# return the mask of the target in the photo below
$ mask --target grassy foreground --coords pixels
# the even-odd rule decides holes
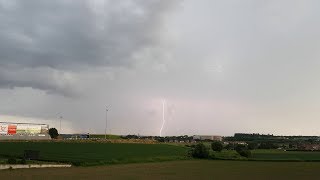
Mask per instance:
[[[41,160],[48,161],[71,163],[75,165],[86,166],[124,163],[147,162],[154,162],[170,160],[186,159],[187,149],[185,147],[162,144],[133,144],[99,143],[87,143],[65,142],[0,142],[0,157],[7,157],[11,156],[18,157],[23,155],[24,150],[36,150],[40,151],[40,156]]]
[[[210,179],[257,179],[261,180],[266,179],[318,179],[318,171],[320,167],[320,163],[314,162],[266,162],[244,161],[226,161],[192,160],[188,160],[184,161],[175,161],[155,163],[130,164],[122,165],[103,166],[95,167],[77,167],[62,169],[35,169],[9,170],[1,171],[0,176],[1,179],[56,179],[121,179],[147,179],[199,179],[203,180]]]

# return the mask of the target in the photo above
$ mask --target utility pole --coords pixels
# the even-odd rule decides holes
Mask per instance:
[[[105,131],[105,139],[107,139],[107,122],[108,118],[107,120],[108,114],[108,107],[106,110],[106,118]]]

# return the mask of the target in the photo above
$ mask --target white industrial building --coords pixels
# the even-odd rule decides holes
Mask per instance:
[[[193,138],[193,140],[207,140],[218,141],[222,141],[222,136],[214,135],[194,135]]]
[[[48,133],[49,127],[49,125],[45,124],[24,123],[4,122],[0,122],[0,140],[44,140],[51,139]]]

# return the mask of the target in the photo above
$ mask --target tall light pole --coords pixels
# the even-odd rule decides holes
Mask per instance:
[[[59,134],[63,133],[61,131],[61,122],[63,117],[61,115],[60,118],[60,123]]]
[[[105,139],[107,139],[107,119],[108,111],[108,107],[106,110],[106,118],[105,131]]]

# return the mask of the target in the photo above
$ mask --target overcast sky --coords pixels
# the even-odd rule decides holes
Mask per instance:
[[[108,110],[108,133],[125,134],[159,135],[162,124],[162,100],[166,99],[165,110],[165,122],[161,135],[185,135],[204,134],[231,135],[236,132],[253,133],[267,133],[281,135],[320,135],[320,81],[320,1],[298,0],[219,0],[86,0],[0,0],[0,121],[49,123],[51,127],[59,127],[59,117],[62,116],[62,133],[104,133],[107,106]]]

